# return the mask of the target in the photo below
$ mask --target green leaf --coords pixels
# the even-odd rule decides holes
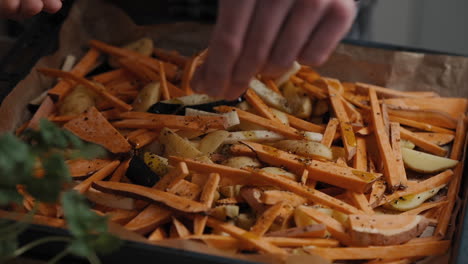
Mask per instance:
[[[83,196],[74,191],[65,192],[62,198],[62,203],[65,216],[69,230],[74,237],[74,240],[70,247],[70,251],[75,254],[81,256],[87,256],[92,254],[93,252],[106,253],[118,248],[120,244],[120,240],[114,236],[108,233],[108,218],[106,217],[100,216],[90,210],[89,206]]]
[[[57,153],[53,153],[42,161],[42,164],[45,171],[45,174],[43,178],[32,178],[27,182],[25,184],[28,191],[32,196],[41,201],[46,202],[53,202],[57,201],[62,188],[63,184],[70,181],[71,177],[68,169],[65,163],[63,156]]]
[[[38,143],[46,147],[56,147],[62,149],[68,147],[69,143],[68,138],[62,129],[46,119],[41,119],[39,124],[40,130],[39,129],[40,137],[41,141]]]
[[[0,260],[7,258],[13,255],[18,246],[17,236],[15,235],[13,235],[8,237],[0,239]]]

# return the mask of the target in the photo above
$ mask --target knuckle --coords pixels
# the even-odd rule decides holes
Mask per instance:
[[[310,9],[321,9],[329,4],[331,0],[299,0],[297,3],[300,8],[309,10]]]
[[[232,57],[234,58],[238,56],[240,52],[241,48],[241,44],[238,40],[238,39],[227,34],[224,34],[220,36],[215,40],[217,48],[220,49],[227,58]]]
[[[341,21],[348,21],[352,19],[356,11],[356,8],[353,2],[354,1],[349,1],[335,0],[331,5],[331,9],[333,17]]]

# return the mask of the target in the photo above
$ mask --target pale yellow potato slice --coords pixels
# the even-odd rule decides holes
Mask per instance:
[[[332,160],[333,156],[332,150],[326,146],[320,143],[312,141],[290,140],[283,140],[274,144],[275,147],[285,151],[287,151],[297,155],[308,157],[315,159],[319,159]]]
[[[416,208],[429,199],[436,195],[445,185],[442,185],[427,191],[421,193],[410,195],[404,196],[398,199],[391,201],[391,202],[384,205],[385,208],[400,211],[407,211]]]
[[[452,168],[458,164],[458,161],[418,151],[406,148],[402,148],[401,150],[404,163],[405,167],[417,172],[426,173],[433,173],[442,171],[447,169]]]

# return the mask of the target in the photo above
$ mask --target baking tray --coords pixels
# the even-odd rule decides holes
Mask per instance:
[[[74,1],[63,1],[64,6],[61,11],[54,15],[42,14],[32,19],[27,23],[24,31],[10,51],[0,61],[0,104],[19,81],[24,78],[39,59],[54,52],[57,48],[59,28],[67,16]],[[116,264],[133,262],[142,263],[155,260],[159,263],[176,263],[180,264],[205,263],[209,264],[214,263],[253,263],[245,261],[220,257],[172,248],[157,246],[131,241],[126,241],[122,247],[111,255],[102,257],[103,263],[112,263]],[[456,220],[458,228],[454,236],[450,263],[463,264],[468,263],[468,213],[467,209],[468,191],[468,166],[465,166],[462,182],[460,193],[462,200],[460,211]],[[431,54],[437,54],[457,56],[465,56],[465,55],[387,44],[349,39],[342,40],[348,44],[367,47]],[[31,225],[20,237],[20,243],[24,244],[45,236],[68,235],[67,230],[37,225]],[[28,252],[25,256],[41,260],[48,260],[62,250],[64,245],[59,243],[52,243],[36,248]],[[175,17],[158,16],[156,23],[165,23],[190,20],[198,22],[211,23],[215,21],[212,16],[196,18],[188,12],[187,15],[179,15]],[[68,257],[59,263],[88,263],[82,259]],[[141,20],[140,16],[139,24],[146,23],[155,23],[147,18]],[[129,15],[134,16],[139,15],[130,11]],[[467,157],[464,164],[468,164]]]

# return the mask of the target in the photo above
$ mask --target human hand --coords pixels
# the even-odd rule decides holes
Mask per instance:
[[[247,88],[252,77],[260,72],[263,76],[277,76],[289,69],[296,59],[303,64],[313,66],[319,65],[325,61],[338,43],[351,26],[356,10],[354,0],[220,0],[219,5],[218,20],[211,39],[208,56],[204,64],[198,68],[192,83],[192,88],[197,92],[206,93],[211,96],[232,99],[239,97]]]
[[[54,13],[58,11],[62,6],[61,0],[0,0],[0,16],[4,18],[12,19],[17,20],[27,18],[35,15],[43,11],[50,13]]]

